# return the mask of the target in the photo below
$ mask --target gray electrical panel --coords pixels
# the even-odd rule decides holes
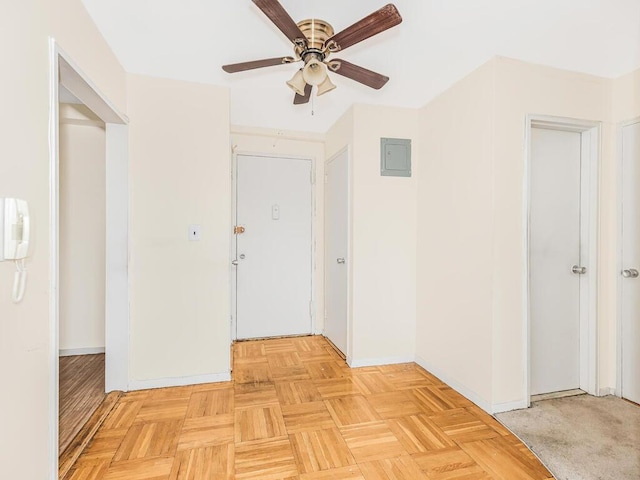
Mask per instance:
[[[381,176],[411,177],[411,139],[381,138]]]

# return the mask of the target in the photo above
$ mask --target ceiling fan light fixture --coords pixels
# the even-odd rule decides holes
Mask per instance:
[[[319,60],[319,59],[315,57],[308,61],[302,71],[302,74],[305,82],[309,84],[314,86],[318,86],[324,82],[327,77],[327,72],[326,65]]]
[[[324,81],[319,86],[318,84],[317,92],[317,96],[320,96],[326,93],[335,89],[336,85],[332,83],[328,75],[327,75]]]
[[[295,92],[299,95],[304,96],[305,94],[305,90],[306,82],[303,75],[303,69],[299,69],[294,75],[291,80],[287,81],[286,84]]]

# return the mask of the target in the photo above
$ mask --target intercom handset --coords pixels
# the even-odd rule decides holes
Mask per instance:
[[[26,270],[24,259],[28,254],[30,231],[30,221],[27,201],[13,198],[0,198],[0,261],[7,261],[12,260],[15,262],[17,271],[15,272],[12,300],[17,303],[21,301],[23,296],[26,282]]]

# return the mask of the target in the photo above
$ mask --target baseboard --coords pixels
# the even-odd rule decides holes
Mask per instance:
[[[171,387],[193,385],[209,383],[227,382],[231,380],[231,376],[230,372],[221,373],[200,375],[180,377],[175,377],[145,380],[130,380],[128,386],[129,391]]]
[[[361,359],[355,360],[348,357],[347,360],[348,365],[352,368],[366,367],[373,366],[396,364],[406,363],[413,362],[414,358],[410,356],[398,356],[396,357],[377,358]]]
[[[100,354],[105,353],[105,347],[90,347],[88,348],[64,349],[59,350],[59,357],[74,356],[83,355]]]
[[[421,357],[416,355],[415,362],[423,368],[434,375],[482,409],[488,413],[492,414],[493,405],[475,392],[468,388],[449,376],[445,371],[434,367]]]
[[[598,389],[598,395],[599,397],[611,395],[616,395],[616,389],[611,387],[603,387]]]
[[[491,413],[496,414],[514,410],[518,410],[528,408],[528,402],[525,400],[517,400],[519,401],[508,402],[496,404],[493,404]]]

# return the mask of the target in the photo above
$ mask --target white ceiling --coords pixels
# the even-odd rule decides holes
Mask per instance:
[[[332,76],[337,89],[304,106],[292,106],[293,92],[284,84],[298,68],[298,64],[278,66],[230,75],[220,69],[223,64],[280,56],[292,55],[291,44],[250,0],[82,0],[123,66],[129,72],[231,87],[231,122],[236,125],[323,132],[353,103],[365,103],[419,107],[494,55],[501,55],[541,64],[608,77],[618,77],[640,66],[640,0],[393,0],[404,19],[399,26],[341,52],[339,57],[391,77],[389,83],[378,92],[339,75]],[[339,31],[385,4],[385,0],[280,0],[295,21],[312,17],[325,19]]]

